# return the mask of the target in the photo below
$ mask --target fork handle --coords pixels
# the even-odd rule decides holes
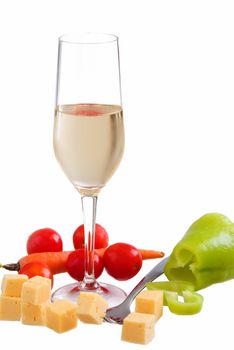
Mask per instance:
[[[169,258],[170,257],[166,257],[159,263],[142,279],[134,288],[129,294],[125,300],[124,303],[131,303],[140,292],[145,287],[146,283],[153,281],[155,279],[164,273],[164,268]]]

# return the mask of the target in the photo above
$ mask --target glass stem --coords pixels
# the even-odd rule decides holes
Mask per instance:
[[[97,196],[81,196],[82,204],[83,217],[84,227],[84,236],[85,258],[85,271],[84,278],[81,286],[87,289],[95,289],[99,287],[99,285],[95,278],[94,273],[94,258],[95,236],[96,213],[97,203]]]

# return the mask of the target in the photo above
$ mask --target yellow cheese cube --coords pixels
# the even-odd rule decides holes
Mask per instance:
[[[47,278],[39,276],[35,276],[23,284],[21,296],[21,301],[25,303],[30,303],[36,305],[38,305],[48,301],[50,299],[51,291],[51,280]]]
[[[62,333],[74,328],[77,326],[77,305],[68,300],[55,300],[55,302],[48,305],[46,312],[46,323],[47,327],[48,327],[59,333]]]
[[[135,311],[141,313],[154,314],[155,316],[155,321],[156,321],[162,316],[163,310],[163,291],[155,290],[156,291],[150,290],[146,290],[144,291],[143,291],[139,294],[138,295],[135,300]]]
[[[122,329],[121,340],[123,340],[129,342],[141,344],[146,344],[150,342],[154,337],[155,333],[154,331],[155,321],[155,316],[151,314],[147,314],[132,312],[125,318],[123,324]]]
[[[108,304],[106,300],[103,297],[96,293],[90,292],[81,292],[78,298],[78,302],[77,311],[78,317],[82,322],[96,324],[101,324],[105,315]]]
[[[1,288],[2,291],[2,295],[12,297],[20,297],[21,295],[22,287],[23,283],[24,283],[28,280],[28,276],[20,274],[5,274],[2,281]]]
[[[48,304],[49,303],[38,304],[40,305],[35,305],[28,303],[23,302],[22,304],[21,302],[21,314],[22,318],[21,320],[23,324],[32,325],[45,325],[46,323],[46,308]]]
[[[48,285],[51,289],[51,279],[45,277],[39,276],[35,276],[31,278],[30,277],[30,281],[37,284],[43,284],[41,283]]]
[[[21,316],[21,307],[20,298],[16,297],[2,296],[4,295],[0,296],[0,320],[4,320],[19,321]]]

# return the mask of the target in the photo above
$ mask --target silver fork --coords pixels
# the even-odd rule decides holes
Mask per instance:
[[[105,321],[112,323],[122,324],[123,323],[123,319],[130,313],[130,306],[134,299],[145,286],[146,284],[147,283],[152,281],[164,273],[164,268],[168,260],[168,257],[166,257],[149,272],[134,288],[122,303],[114,307],[107,309],[106,314],[104,318]]]

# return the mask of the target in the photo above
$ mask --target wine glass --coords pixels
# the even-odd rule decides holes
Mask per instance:
[[[64,286],[53,293],[52,300],[66,298],[75,301],[80,291],[92,291],[100,294],[108,301],[109,307],[118,304],[126,297],[126,293],[121,289],[112,285],[98,282],[94,276],[94,247],[96,212],[98,194],[112,176],[121,161],[124,149],[124,133],[123,114],[121,104],[121,94],[118,37],[114,35],[95,33],[85,33],[83,34],[66,34],[59,38],[57,79],[56,102],[54,125],[54,149],[55,155],[64,172],[81,196],[85,235],[85,273],[83,281]]]

